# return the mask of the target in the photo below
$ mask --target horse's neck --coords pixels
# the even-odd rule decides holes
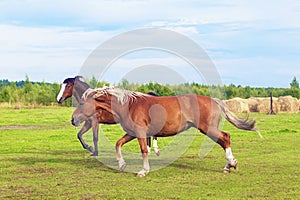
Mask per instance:
[[[81,98],[82,94],[80,96],[80,93],[75,90],[74,89],[73,95],[75,98],[77,102],[79,102]]]
[[[73,93],[73,94],[77,101],[78,102],[79,102],[83,94],[89,87],[83,84],[78,84],[78,82],[74,88]]]
[[[105,110],[114,115],[118,118],[122,117],[124,112],[123,110],[128,110],[128,106],[127,104],[123,105],[120,104],[117,99],[107,99],[104,101],[100,101],[96,99],[96,103],[97,103],[96,107],[100,107]]]
[[[130,103],[128,102],[124,103],[126,104],[121,104],[117,98],[116,97],[112,97],[111,102],[110,101],[108,105],[111,109],[113,114],[119,116],[117,117],[121,120],[127,119],[130,114]],[[130,116],[129,118],[131,119]]]

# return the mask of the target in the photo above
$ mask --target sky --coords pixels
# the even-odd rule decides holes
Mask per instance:
[[[223,84],[231,84],[256,87],[288,87],[294,76],[300,81],[300,1],[295,0],[257,1],[226,0],[222,1],[198,0],[183,1],[173,0],[111,0],[87,0],[83,1],[75,0],[54,0],[50,1],[26,0],[22,1],[14,0],[0,0],[0,79],[7,79],[11,81],[24,80],[26,75],[33,81],[55,82],[60,83],[67,77],[73,77],[78,74],[89,55],[100,45],[114,37],[129,31],[140,29],[151,28],[170,30],[185,36],[193,41],[202,48],[213,62]],[[150,76],[137,81],[151,81],[155,74],[168,76],[168,70],[158,70],[160,65],[163,69],[171,69],[182,75],[184,81],[205,83],[205,79],[197,77],[191,70],[192,67],[177,55],[159,51],[144,50],[121,56],[113,62],[104,77],[96,77],[112,83],[117,83],[123,78],[134,77],[133,66],[138,70],[151,68],[144,67],[152,65],[152,75],[149,70],[143,71]],[[163,81],[162,79],[152,81]]]

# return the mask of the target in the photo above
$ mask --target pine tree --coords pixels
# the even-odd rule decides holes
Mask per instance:
[[[299,88],[299,83],[296,78],[295,76],[290,84],[290,87],[293,88]]]

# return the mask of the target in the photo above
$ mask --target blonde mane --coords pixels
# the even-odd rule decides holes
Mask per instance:
[[[137,97],[143,97],[148,95],[146,94],[132,91],[119,88],[111,87],[103,86],[105,87],[92,89],[90,88],[83,93],[82,97],[85,101],[93,92],[93,98],[95,99],[103,95],[109,94],[117,98],[121,105],[123,105],[130,101],[131,100],[135,101]]]

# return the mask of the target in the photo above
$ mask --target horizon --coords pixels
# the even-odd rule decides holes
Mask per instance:
[[[288,3],[282,1],[278,2],[268,1],[234,2],[230,1],[212,2],[207,0],[183,2],[178,0],[174,1],[120,1],[96,1],[88,0],[84,2],[67,0],[59,1],[14,1],[2,0],[0,4],[0,29],[1,33],[0,42],[0,66],[1,74],[0,79],[7,79],[11,81],[22,80],[27,74],[31,81],[38,82],[61,83],[65,78],[77,75],[88,57],[94,49],[113,37],[128,31],[147,28],[171,30],[189,38],[199,45],[207,54],[214,64],[222,83],[226,85],[234,84],[243,86],[258,87],[289,88],[293,77],[300,79],[300,45],[300,25],[298,21],[300,17],[300,1],[293,0]],[[190,82],[205,84],[205,80],[198,77],[186,67],[187,63],[175,56],[164,52],[142,51],[133,53],[118,58],[117,62],[111,65],[115,68],[105,80],[110,83],[118,83],[135,67],[145,66],[149,64],[162,65],[172,68]],[[158,80],[173,82],[162,77]],[[152,77],[145,81],[156,80]]]
[[[129,84],[146,85],[150,83],[157,83],[163,86],[169,85],[172,86],[190,84],[197,84],[210,87],[211,86],[220,86],[220,87],[233,85],[233,86],[237,87],[241,87],[246,88],[244,87],[268,89],[272,88],[277,89],[287,89],[291,88],[291,86],[287,87],[265,87],[245,85],[239,85],[231,83],[230,84],[214,85],[215,84],[209,85],[204,83],[190,82],[184,82],[176,84],[162,83],[157,82],[153,81],[145,82],[146,83],[131,82],[126,79],[122,79],[128,81]],[[30,79],[30,76],[29,79],[30,82],[35,84],[35,83],[58,84],[62,84],[63,80],[60,82],[48,82],[41,80],[43,81],[34,81]],[[4,79],[0,79],[0,83],[2,81],[8,81],[9,83],[16,82],[14,83],[25,82],[26,80],[26,76],[24,79],[20,80],[14,80]],[[103,82],[108,83],[111,85],[115,86],[119,84],[121,84],[121,82],[117,83],[112,83],[105,80],[97,81],[99,82]],[[74,76],[72,77],[67,77],[70,78],[76,77]],[[290,84],[292,81],[289,83]],[[298,79],[297,80],[298,82]]]

